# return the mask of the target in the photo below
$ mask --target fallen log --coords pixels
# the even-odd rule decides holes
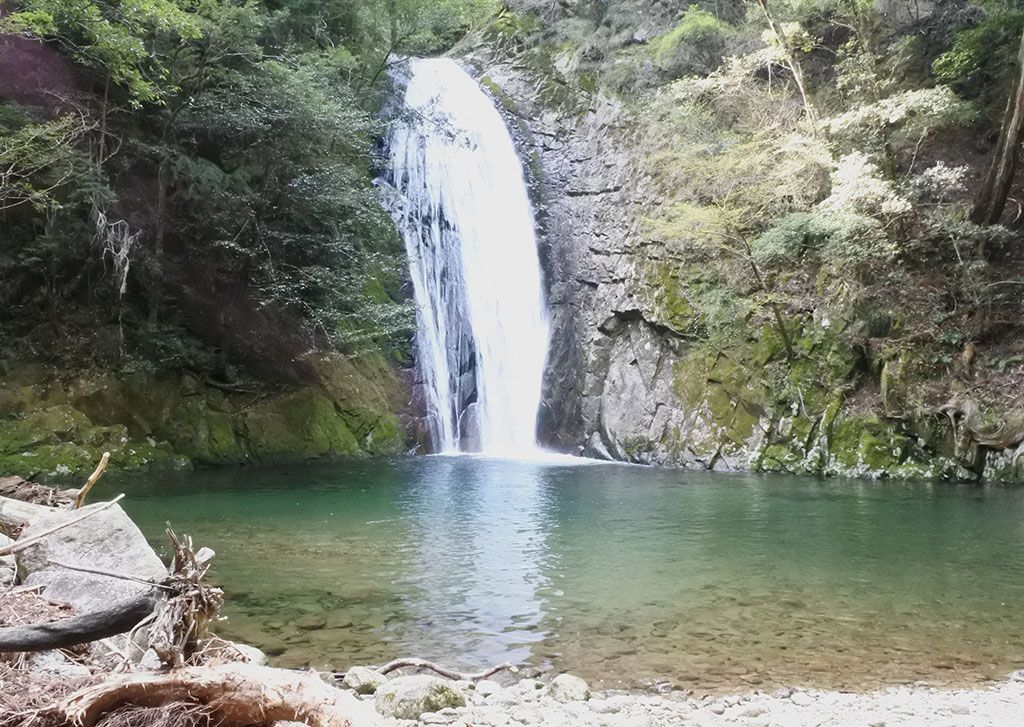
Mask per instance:
[[[415,658],[401,658],[390,662],[376,670],[383,674],[387,674],[398,669],[409,667],[430,670],[451,680],[474,681],[485,679],[503,670],[509,670],[515,673],[516,669],[511,663],[504,663],[476,673],[463,673],[423,659]]]
[[[328,685],[313,673],[299,673],[248,664],[234,663],[217,666],[181,668],[162,673],[132,673],[115,675],[98,684],[82,688],[67,696],[56,709],[57,717],[79,727],[92,727],[107,713],[128,704],[144,707],[158,707],[175,702],[189,702],[205,705],[211,714],[211,723],[224,727],[245,727],[283,721],[298,721],[314,727],[360,727],[378,725],[383,721],[371,708],[352,694]]]
[[[0,652],[19,652],[42,651],[69,647],[129,632],[153,613],[159,602],[155,591],[103,610],[57,621],[19,626],[0,628]]]

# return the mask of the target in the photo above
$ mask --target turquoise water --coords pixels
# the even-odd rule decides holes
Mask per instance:
[[[165,520],[217,551],[213,579],[228,592],[222,635],[261,645],[282,665],[335,669],[410,654],[464,667],[481,667],[507,660],[530,667],[568,669],[606,687],[661,682],[708,692],[789,684],[858,689],[900,682],[976,683],[1024,666],[1024,490],[725,475],[611,465],[534,464],[470,458],[421,457],[257,470],[220,470],[107,482],[105,492],[127,491],[126,508],[162,550]]]

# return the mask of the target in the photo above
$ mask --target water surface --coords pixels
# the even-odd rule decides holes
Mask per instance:
[[[570,670],[606,687],[661,681],[708,692],[788,684],[859,689],[901,682],[976,683],[1024,666],[1024,490],[722,475],[611,465],[534,464],[465,457],[423,457],[257,470],[217,470],[105,484],[130,493],[124,505],[162,550],[165,520],[218,552],[214,577],[228,592],[222,634],[264,647],[279,665],[343,669],[352,663],[378,663],[400,655],[415,655],[469,668],[510,660],[531,667]]]

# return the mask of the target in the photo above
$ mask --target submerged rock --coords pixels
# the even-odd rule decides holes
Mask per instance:
[[[449,707],[462,707],[466,705],[465,696],[449,682],[437,677],[425,675],[396,677],[377,688],[375,695],[375,708],[383,715],[402,719],[417,720],[423,713],[436,712]]]
[[[387,677],[376,670],[360,666],[354,666],[347,671],[343,680],[343,684],[346,688],[354,690],[358,694],[374,694],[379,687],[388,681]]]
[[[561,674],[552,681],[548,688],[548,694],[553,698],[561,702],[572,702],[585,701],[589,698],[591,693],[589,685],[584,680],[569,674]]]

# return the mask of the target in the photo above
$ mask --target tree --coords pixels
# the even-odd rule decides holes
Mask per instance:
[[[813,134],[817,134],[817,114],[810,98],[805,80],[802,66],[785,30],[777,21],[769,8],[768,0],[754,0],[760,9],[792,75],[796,84]]]
[[[1008,98],[998,139],[988,173],[977,195],[971,214],[971,220],[978,224],[997,224],[1002,217],[1017,167],[1021,145],[1024,140],[1024,34],[1022,34],[1021,43],[1016,66],[1017,72]]]
[[[160,101],[159,83],[164,70],[149,52],[149,41],[157,35],[163,35],[186,41],[199,39],[201,31],[192,14],[172,0],[22,0],[13,11],[0,21],[0,32],[13,32],[56,41],[65,52],[78,63],[98,74],[101,88],[108,80],[127,89],[133,106],[139,107],[143,102]]]

